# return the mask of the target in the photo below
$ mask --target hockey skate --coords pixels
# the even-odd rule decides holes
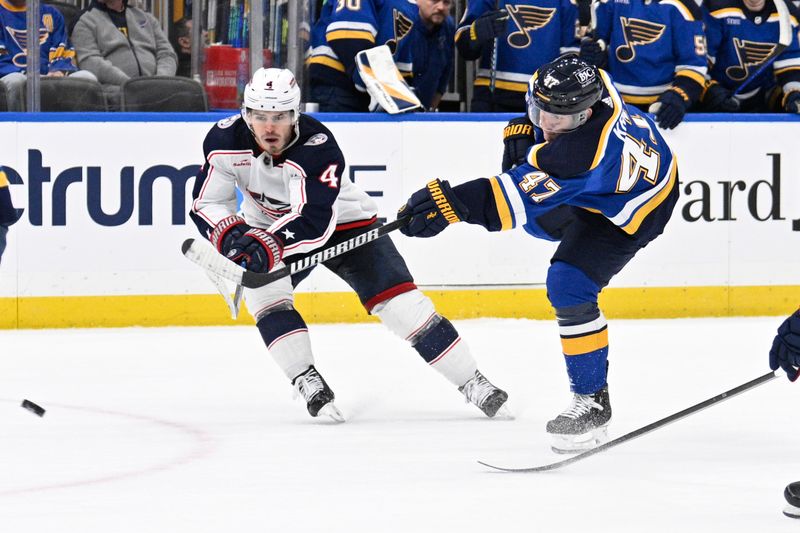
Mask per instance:
[[[514,418],[505,403],[508,397],[506,392],[496,387],[485,378],[480,372],[476,370],[475,375],[458,389],[465,397],[466,403],[471,403],[475,405],[491,418],[498,414],[504,418]]]
[[[792,518],[800,519],[800,480],[789,484],[785,489],[784,494],[787,504],[783,511],[785,516]]]
[[[312,364],[304,373],[297,376],[292,382],[297,395],[301,396],[306,402],[309,414],[313,417],[321,415],[327,416],[337,422],[344,422],[345,420],[342,414],[333,402],[335,395],[328,385]]]
[[[608,441],[607,426],[611,418],[612,412],[607,385],[594,394],[575,394],[569,407],[555,418],[547,423],[546,430],[553,438],[551,448],[555,453],[577,453],[594,447]]]

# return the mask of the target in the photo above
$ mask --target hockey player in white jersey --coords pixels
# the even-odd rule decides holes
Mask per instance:
[[[241,114],[220,121],[209,132],[204,142],[205,162],[195,182],[191,218],[221,254],[255,272],[267,272],[282,265],[284,259],[298,260],[324,246],[334,245],[378,225],[376,203],[344,176],[345,159],[332,133],[316,119],[300,113],[301,92],[292,73],[284,69],[261,69],[257,71],[244,90]],[[420,292],[400,255],[388,235],[327,261],[322,264],[350,285],[368,312],[378,317],[389,330],[407,340],[425,361],[458,388],[467,400],[492,418],[507,400],[507,393],[491,384],[479,371],[469,349],[449,320],[437,313],[430,299]],[[259,288],[244,290],[245,302],[272,357],[305,401],[311,416],[326,415],[337,421],[345,420],[334,403],[334,393],[315,366],[308,329],[294,305],[293,290],[312,270],[306,270]],[[236,188],[244,195],[238,212]]]

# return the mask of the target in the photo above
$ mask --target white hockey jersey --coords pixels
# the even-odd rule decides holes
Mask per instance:
[[[377,209],[375,202],[348,178],[344,177],[345,159],[332,133],[321,123],[312,117],[300,114],[299,134],[282,154],[274,158],[260,149],[243,119],[238,115],[219,121],[208,133],[204,142],[205,162],[196,178],[190,215],[202,234],[208,239],[216,223],[240,210],[248,225],[266,229],[280,238],[284,245],[284,256],[308,253],[324,245],[336,230],[348,229],[369,225],[375,220]],[[237,188],[242,195],[241,208],[237,196]]]

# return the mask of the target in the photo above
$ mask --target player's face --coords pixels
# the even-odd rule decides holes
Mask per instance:
[[[574,130],[586,122],[591,115],[591,108],[579,113],[565,115],[551,113],[540,109],[533,104],[530,108],[529,117],[534,125],[542,129],[546,141],[552,141],[560,135]]]
[[[445,20],[449,13],[452,5],[452,0],[417,0],[417,4],[419,9],[420,18],[428,24],[435,26],[441,25]]]
[[[294,115],[292,111],[270,111],[248,110],[251,127],[257,142],[262,149],[272,155],[276,155],[280,154],[289,142],[293,132],[293,125]]]

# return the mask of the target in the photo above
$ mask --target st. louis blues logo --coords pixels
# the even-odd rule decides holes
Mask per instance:
[[[620,17],[620,21],[623,29],[623,35],[625,40],[625,44],[618,47],[615,52],[619,61],[624,62],[629,62],[633,60],[636,54],[634,47],[654,43],[663,35],[666,27],[665,25],[634,18]]]
[[[393,54],[396,49],[398,43],[410,33],[413,26],[413,21],[396,9],[393,9],[393,27],[394,37],[386,42],[387,46],[389,46]]]
[[[13,64],[18,67],[25,68],[27,63],[26,61],[27,45],[27,35],[26,30],[6,27],[6,30],[22,52],[16,54],[12,59]],[[41,46],[47,41],[50,32],[45,28],[39,28],[39,42]]]
[[[738,65],[731,66],[726,69],[726,73],[729,78],[735,81],[740,81],[744,80],[749,76],[751,67],[758,67],[771,56],[777,45],[774,43],[755,42],[734,38],[733,41],[739,62]]]
[[[556,11],[556,8],[545,8],[534,6],[516,5],[507,5],[506,8],[517,29],[508,36],[507,41],[509,45],[515,48],[524,48],[531,44],[531,37],[528,32],[542,28],[548,24],[552,19]]]

